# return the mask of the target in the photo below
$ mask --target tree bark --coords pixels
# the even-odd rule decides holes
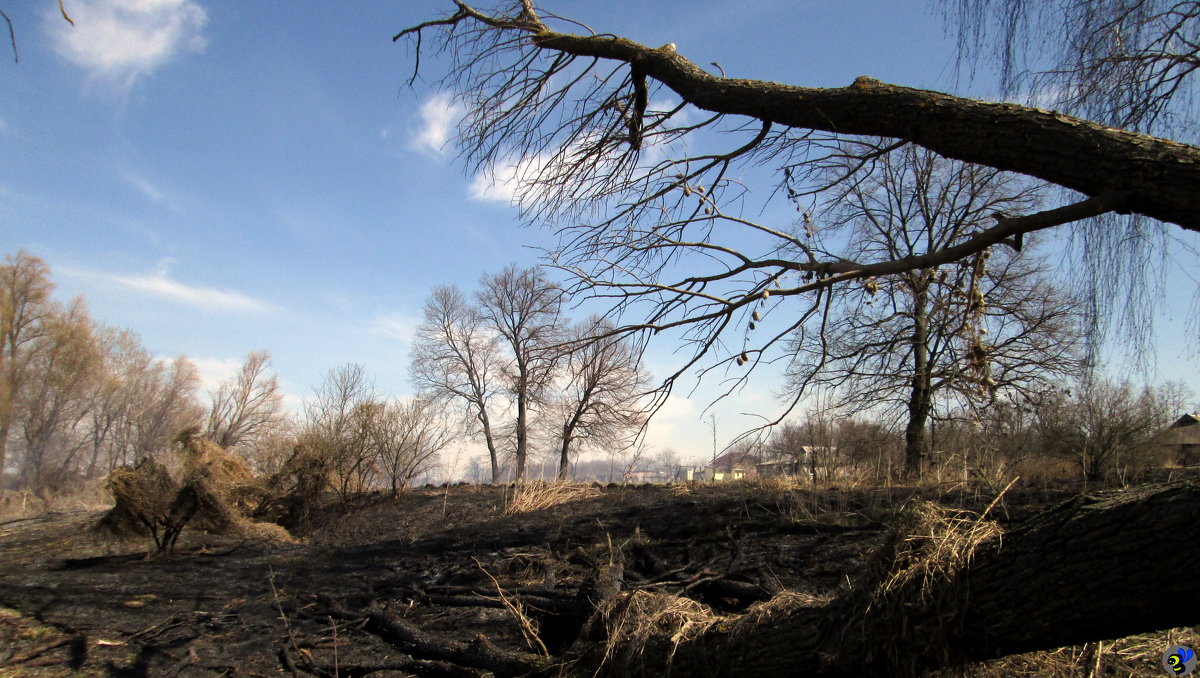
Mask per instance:
[[[575,420],[574,419],[564,425],[560,451],[560,456],[558,474],[558,480],[563,481],[567,479],[569,468],[569,456],[570,446],[573,437]]]
[[[518,384],[518,391],[516,395],[517,405],[516,436],[516,469],[515,480],[519,481],[523,479],[525,472],[528,438],[527,428],[528,424],[528,405],[529,389],[527,371],[524,366],[520,366],[520,372]]]
[[[914,296],[912,309],[913,327],[911,346],[913,354],[913,367],[908,408],[908,421],[905,432],[906,443],[905,458],[905,476],[911,478],[919,476],[928,451],[928,441],[926,433],[926,427],[931,405],[931,398],[929,356],[929,323],[927,306],[928,298],[928,286],[920,286]]]
[[[1093,197],[1122,193],[1124,209],[1176,224],[1188,230],[1200,231],[1200,212],[1194,209],[1194,196],[1200,193],[1200,149],[1186,144],[1112,128],[1055,112],[1013,104],[986,102],[930,91],[890,85],[863,76],[844,88],[807,88],[756,80],[725,78],[712,75],[673,51],[652,49],[630,40],[612,36],[580,36],[541,30],[530,38],[539,48],[636,64],[646,75],[663,83],[689,104],[712,112],[745,116],[789,127],[855,135],[880,136],[907,140],[947,157],[1036,177]]]
[[[757,677],[771,675],[841,676],[882,675],[915,676],[927,671],[1024,652],[1037,651],[1200,623],[1200,607],[1195,605],[1196,562],[1200,561],[1200,540],[1194,539],[1196,522],[1200,517],[1200,483],[1193,481],[1081,496],[1030,520],[979,548],[970,563],[948,577],[925,583],[920,576],[881,599],[870,597],[870,582],[862,582],[853,592],[825,607],[791,607],[748,622],[721,623],[673,649],[669,639],[661,638],[623,666],[607,665],[608,675]]]
[[[492,483],[500,483],[500,472],[498,460],[498,455],[490,425],[490,420],[487,415],[485,407],[480,406],[478,416],[480,422],[483,430],[486,446],[488,450],[491,468]]]

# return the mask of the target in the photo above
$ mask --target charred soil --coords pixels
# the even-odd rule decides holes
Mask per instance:
[[[568,662],[600,647],[614,629],[597,620],[597,609],[612,611],[616,593],[645,592],[644,600],[687,599],[685,607],[666,613],[678,626],[703,625],[766,605],[781,593],[826,601],[845,591],[884,536],[891,509],[919,492],[912,489],[799,489],[760,483],[707,486],[580,486],[554,506],[515,513],[517,490],[499,485],[416,489],[395,498],[375,493],[325,507],[295,533],[297,544],[235,539],[186,530],[172,558],[151,559],[149,541],[115,542],[95,529],[100,512],[57,513],[0,524],[0,675],[198,676],[202,675],[449,676],[515,675],[529,670],[571,672]],[[1013,493],[991,511],[1002,522],[1023,518],[1066,496],[1067,492]],[[994,498],[980,493],[941,494],[926,488],[924,497],[981,510]]]

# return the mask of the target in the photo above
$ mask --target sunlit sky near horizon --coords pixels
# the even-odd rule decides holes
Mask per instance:
[[[433,77],[405,85],[413,67],[411,44],[390,40],[399,29],[451,11],[450,0],[267,3],[206,0],[65,0],[76,26],[64,22],[53,0],[28,0],[3,7],[13,21],[21,61],[0,54],[0,253],[27,250],[50,264],[59,300],[83,294],[98,322],[134,330],[157,356],[187,355],[199,366],[208,387],[231,374],[248,351],[266,348],[292,406],[308,395],[327,370],[350,361],[363,364],[383,392],[408,394],[408,344],[430,290],[448,282],[473,292],[480,276],[513,262],[532,266],[550,234],[521,225],[503,186],[471,173],[455,155],[451,110]],[[798,3],[791,0],[664,2],[541,2],[542,7],[651,46],[673,42],[682,54],[703,65],[718,61],[729,75],[817,86],[844,86],[863,74],[888,82],[986,97],[986,86],[956,83],[952,40],[928,3],[861,0]],[[691,393],[678,390],[649,435],[652,447],[672,446],[686,458],[708,458],[713,442],[701,412],[717,390],[714,381]],[[1188,281],[1179,303],[1168,302],[1160,319],[1158,367],[1149,377],[1181,379],[1200,391],[1194,340],[1187,341],[1183,314],[1194,309],[1195,282]],[[775,413],[774,383],[766,374],[738,397],[714,407],[722,442],[757,422],[741,412]],[[653,346],[650,367],[667,365],[673,346]],[[441,74],[434,55],[425,53],[424,73]]]

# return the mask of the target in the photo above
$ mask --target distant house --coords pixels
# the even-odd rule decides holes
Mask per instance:
[[[788,458],[770,461],[760,462],[756,465],[757,472],[760,477],[768,478],[781,477],[789,477],[799,475],[802,469],[800,461],[794,458]]]
[[[691,467],[680,467],[676,469],[674,480],[677,482],[706,482],[712,480],[712,469],[706,466],[693,466]]]
[[[669,481],[670,477],[666,472],[658,471],[641,470],[639,471],[628,471],[624,473],[624,482],[629,483],[659,483]]]
[[[1200,465],[1200,412],[1183,415],[1163,432],[1159,440],[1159,444],[1167,448],[1174,455],[1176,463],[1183,466],[1189,466]]]
[[[733,480],[757,476],[757,466],[761,460],[751,449],[742,451],[732,451],[718,457],[708,464],[714,481]]]
[[[761,462],[757,464],[758,474],[763,477],[785,477],[812,473],[815,460],[816,466],[823,467],[836,459],[837,447],[803,445],[791,451],[791,455],[782,459]]]

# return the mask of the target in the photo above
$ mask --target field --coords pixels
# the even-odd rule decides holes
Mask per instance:
[[[66,511],[0,522],[0,676],[276,676],[450,676],[515,675],[529,670],[574,675],[578,666],[630,661],[615,653],[603,660],[613,638],[629,648],[650,631],[689,634],[747,613],[766,614],[779,600],[826,602],[851,588],[886,535],[898,507],[923,499],[987,514],[1003,527],[1070,496],[1072,488],[1011,488],[994,506],[995,494],[972,487],[812,488],[763,481],[699,486],[461,486],[417,489],[394,499],[376,493],[327,507],[289,543],[234,539],[187,530],[173,558],[148,559],[149,539],[115,543],[93,529],[99,511]],[[1010,658],[968,668],[953,675],[1163,675],[1157,661],[1170,642],[1198,643],[1195,629],[1180,630]]]

